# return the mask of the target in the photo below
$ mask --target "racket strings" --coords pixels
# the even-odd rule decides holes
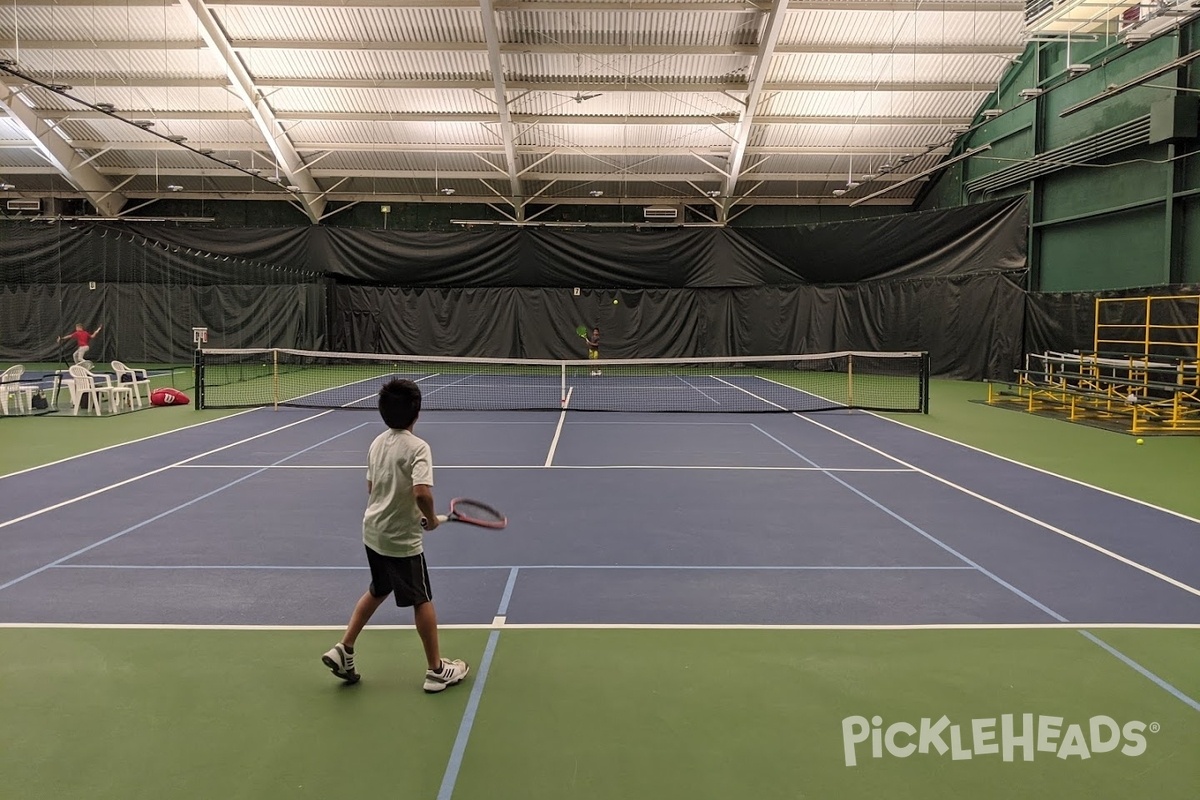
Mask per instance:
[[[457,500],[452,505],[452,512],[462,519],[491,524],[502,524],[506,522],[505,516],[498,510],[484,503],[472,500]]]

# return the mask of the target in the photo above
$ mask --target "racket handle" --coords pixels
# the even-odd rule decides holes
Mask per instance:
[[[449,521],[449,516],[440,514],[437,517],[439,523],[444,523]],[[428,520],[423,516],[420,521],[421,527],[424,529],[428,527]]]

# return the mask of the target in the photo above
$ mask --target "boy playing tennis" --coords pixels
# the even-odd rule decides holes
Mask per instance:
[[[70,338],[75,341],[77,348],[73,356],[74,363],[90,369],[90,362],[86,363],[86,355],[90,347],[90,342],[102,329],[102,324],[93,332],[89,333],[84,327],[82,323],[76,323],[74,331],[64,336],[57,337],[57,343]]]
[[[588,360],[596,360],[600,358],[599,348],[600,338],[600,329],[594,326],[590,338],[586,339],[586,343],[588,348]],[[593,369],[590,374],[594,376],[602,374],[599,369]]]
[[[393,379],[379,390],[378,408],[389,429],[376,438],[369,447],[367,481],[369,499],[363,522],[363,538],[372,581],[357,603],[341,641],[323,655],[322,660],[335,676],[352,685],[360,679],[354,665],[354,645],[358,635],[389,594],[394,594],[397,607],[413,606],[416,627],[424,648],[427,664],[423,690],[433,694],[463,681],[470,669],[463,660],[445,660],[440,657],[436,616],[423,549],[423,531],[438,527],[431,488],[433,484],[431,451],[429,445],[411,432],[419,415],[422,397],[420,389],[412,380]]]

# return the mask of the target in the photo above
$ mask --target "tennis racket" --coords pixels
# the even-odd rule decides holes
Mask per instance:
[[[507,525],[507,519],[500,511],[489,505],[479,501],[467,498],[456,498],[451,501],[449,514],[438,516],[439,523],[446,522],[459,522],[495,530],[504,529]],[[427,520],[422,518],[421,523],[423,528],[428,526]]]
[[[586,326],[581,326],[576,327],[575,331],[580,337],[586,339],[588,335],[588,330]]]

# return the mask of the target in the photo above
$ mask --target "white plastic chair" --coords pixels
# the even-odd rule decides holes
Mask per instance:
[[[95,415],[101,415],[101,400],[107,400],[111,411],[115,414],[121,404],[126,404],[132,409],[133,388],[113,385],[108,375],[95,375],[79,365],[72,365],[68,370],[72,380],[71,391],[73,414],[77,416],[84,396],[90,396],[91,400],[89,404]]]
[[[9,399],[14,398],[14,413],[19,414],[32,412],[32,398],[35,393],[35,388],[29,385],[20,383],[20,379],[26,370],[22,365],[15,365],[4,371],[0,378],[0,411],[5,415],[9,414]]]
[[[136,402],[137,407],[142,408],[143,404],[140,387],[144,386],[146,393],[146,403],[150,400],[151,389],[147,371],[140,369],[131,369],[122,362],[114,360],[111,365],[116,375],[117,385],[131,387],[133,391],[133,397]]]

